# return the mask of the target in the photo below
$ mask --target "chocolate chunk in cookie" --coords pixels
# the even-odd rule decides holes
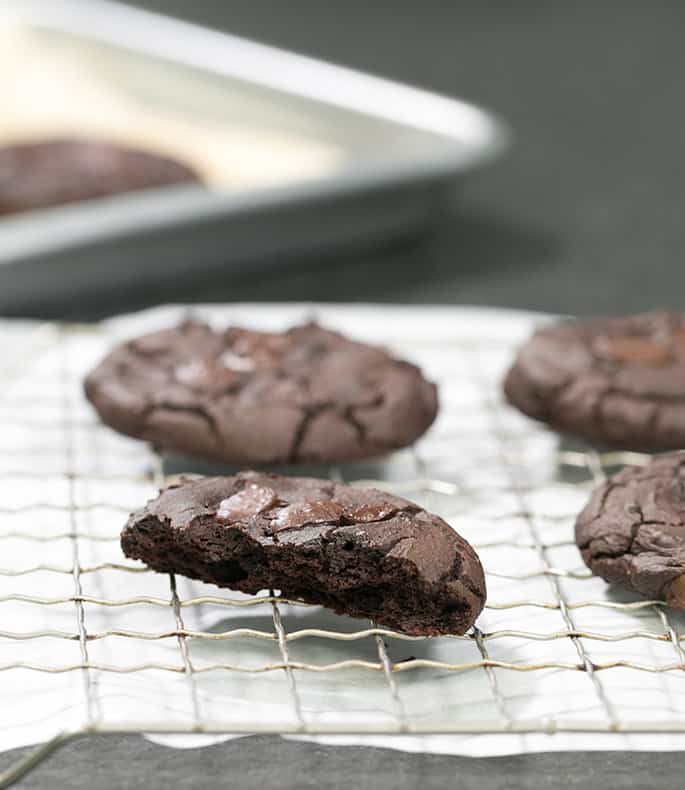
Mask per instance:
[[[486,593],[482,568],[474,549],[442,520],[408,501],[386,493],[320,480],[243,472],[236,476],[195,479],[166,489],[143,509],[132,515],[122,533],[122,549],[128,557],[141,560],[158,572],[173,572],[251,594],[277,588],[284,597],[326,606],[341,614],[374,619],[378,624],[416,635],[462,634],[472,625],[483,606]]]
[[[685,451],[656,457],[644,467],[628,467],[599,487],[578,518],[576,525],[576,541],[585,562],[593,573],[609,582],[621,584],[650,598],[664,600],[674,608],[685,609]]]
[[[234,328],[218,332],[203,323],[188,322],[178,327],[142,337],[116,348],[86,379],[86,393],[104,422],[126,434],[151,441],[160,448],[236,464],[307,462],[336,462],[374,456],[410,444],[430,426],[437,412],[436,387],[425,380],[416,366],[393,358],[384,350],[357,343],[311,323],[277,334]]]
[[[144,151],[96,141],[72,139],[56,139],[43,142],[24,143],[0,147],[0,214],[4,214],[48,207],[132,191],[187,182],[198,182],[199,178],[189,167],[167,157]]]
[[[507,399],[526,414],[564,432],[615,446],[639,450],[664,450],[685,447],[685,314],[655,312],[631,317],[568,322],[541,328],[521,350],[504,383]]]

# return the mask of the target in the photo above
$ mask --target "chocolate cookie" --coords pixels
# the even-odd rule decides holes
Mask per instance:
[[[188,167],[169,158],[151,153],[96,141],[64,139],[56,139],[44,142],[19,144],[0,147],[0,214],[4,214],[42,208],[125,192],[186,182],[198,182],[198,176]]]
[[[85,391],[105,423],[126,434],[151,441],[161,448],[241,465],[271,462],[335,462],[373,456],[411,443],[429,427],[437,412],[436,390],[413,365],[394,359],[381,349],[357,343],[313,324],[296,327],[280,335],[235,328],[217,332],[203,323],[187,322],[178,327],[141,337],[117,348],[86,378]]]
[[[685,446],[685,314],[655,312],[630,317],[567,322],[539,329],[522,349],[506,378],[504,388],[508,400],[529,416],[546,422],[558,430],[615,446],[640,450],[676,449]]]
[[[626,468],[595,491],[576,523],[576,541],[585,562],[594,574],[610,582],[624,585],[652,599],[664,600],[674,608],[685,609],[685,451],[655,457],[647,466]]]
[[[313,479],[244,472],[236,476],[195,479],[167,489],[140,511],[132,515],[122,533],[122,549],[128,557],[142,560],[155,571],[176,573],[253,594],[261,590],[278,589],[284,597],[326,606],[341,614],[374,619],[378,624],[416,635],[462,634],[470,627],[483,607],[486,592],[482,568],[473,548],[438,517],[405,500],[379,491]]]

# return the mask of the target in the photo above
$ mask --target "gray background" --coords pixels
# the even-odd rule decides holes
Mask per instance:
[[[683,99],[685,4],[661,0],[584,2],[386,1],[242,0],[148,0],[139,4],[484,104],[503,115],[514,128],[518,142],[506,159],[469,181],[435,237],[399,247],[331,258],[324,269],[315,261],[298,261],[295,270],[174,284],[114,300],[105,296],[91,306],[64,305],[63,316],[96,316],[160,301],[196,299],[213,301],[286,299],[407,301],[489,304],[585,314],[643,309],[660,305],[682,307],[685,276],[681,261],[684,236]],[[133,737],[75,742],[21,784],[25,788],[115,787],[348,788],[458,788],[667,787],[682,783],[682,755],[561,754],[483,760],[406,754],[368,749],[335,749],[270,739],[248,739],[193,752],[170,751]]]
[[[247,790],[437,790],[550,790],[558,788],[590,790],[624,788],[674,788],[682,786],[682,755],[653,753],[553,753],[484,759],[401,753],[394,750],[351,747],[341,748],[289,742],[273,737],[255,737],[237,740],[199,750],[172,750],[130,736],[92,738],[71,743],[15,786],[23,789],[44,790],[117,788],[115,790],[170,788],[184,790],[212,789]],[[6,764],[7,755],[0,755],[0,768]]]
[[[399,248],[368,251],[326,261],[298,261],[296,271],[176,283],[110,300],[104,293],[97,304],[64,306],[65,314],[100,314],[164,300],[291,299],[413,301],[503,305],[582,314],[682,305],[685,271],[680,263],[685,239],[683,157],[685,106],[683,99],[685,4],[676,0],[586,0],[450,1],[276,0],[139,0],[138,4],[204,22],[241,34],[484,104],[508,119],[518,140],[507,158],[471,179],[436,237]]]

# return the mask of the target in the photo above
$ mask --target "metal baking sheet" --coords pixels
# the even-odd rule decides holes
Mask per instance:
[[[146,286],[185,271],[231,269],[290,260],[293,256],[416,233],[429,222],[450,181],[501,151],[507,138],[502,125],[487,113],[469,104],[106,0],[5,0],[0,11],[0,83],[3,93],[0,143],[51,135],[79,134],[142,146],[183,159],[200,170],[210,188],[182,187],[159,189],[0,218],[0,311],[9,312],[132,284]]]

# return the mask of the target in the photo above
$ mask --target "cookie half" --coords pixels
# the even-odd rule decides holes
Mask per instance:
[[[404,499],[382,492],[319,480],[244,472],[235,476],[195,479],[167,489],[140,511],[132,515],[122,533],[121,542],[125,556],[141,560],[158,572],[172,572],[248,593],[277,588],[284,597],[327,606],[340,614],[373,619],[378,624],[414,635],[463,634],[473,624],[485,601],[486,591],[481,563],[472,547],[441,519]]]
[[[86,379],[85,392],[104,422],[123,433],[149,441],[159,448],[236,464],[346,461],[378,455],[410,444],[428,428],[437,414],[436,386],[426,381],[414,365],[395,359],[382,349],[358,343],[311,323],[277,334],[234,328],[219,332],[202,323],[188,322],[173,329],[157,332],[124,344],[108,355]]]
[[[667,450],[685,447],[685,314],[666,312],[655,312],[630,317],[567,322],[539,329],[522,349],[505,379],[504,390],[509,402],[531,417],[543,421],[560,431],[618,447],[640,450]]]
[[[585,562],[593,573],[609,582],[623,585],[652,599],[663,600],[675,608],[685,610],[685,451],[656,457],[644,467],[628,467],[599,487],[577,519],[576,528],[576,541]]]

